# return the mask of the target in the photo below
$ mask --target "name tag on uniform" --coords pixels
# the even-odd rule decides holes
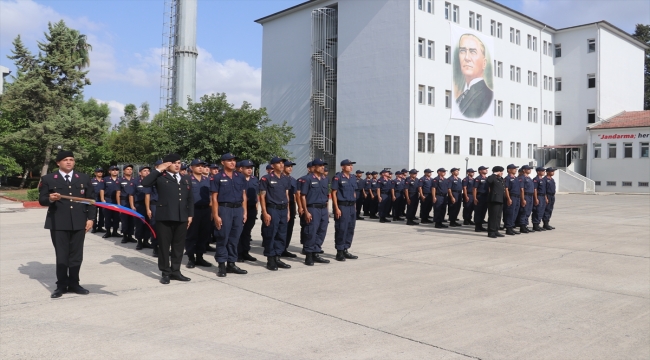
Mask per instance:
[[[347,181],[343,181],[340,183],[345,184],[347,183]]]
[[[220,182],[226,182],[229,180],[225,179],[221,179]]]
[[[277,184],[277,181],[270,181],[271,184]]]
[[[143,188],[143,186],[141,185],[136,186],[139,188]]]
[[[122,182],[121,185],[127,185],[127,182]]]
[[[312,185],[316,185],[319,183],[317,182],[311,182]]]

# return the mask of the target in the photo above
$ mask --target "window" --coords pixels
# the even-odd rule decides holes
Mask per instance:
[[[459,7],[455,5],[453,7],[452,18],[453,16],[453,22],[458,23],[459,23]]]
[[[561,57],[561,44],[556,44],[555,47],[555,57],[557,58]]]
[[[515,42],[515,29],[511,27],[510,30],[510,42],[513,43]]]
[[[631,143],[625,143],[623,144],[624,148],[624,158],[632,158],[633,150],[633,144]]]
[[[518,45],[520,45],[520,31],[518,30],[516,30],[515,35],[515,43]]]
[[[555,91],[561,91],[562,87],[562,79],[560,78],[555,78]]]
[[[501,23],[497,23],[497,37],[501,39],[502,37],[502,25]]]
[[[587,119],[589,124],[592,124],[596,122],[596,119],[595,110],[592,109],[588,109],[587,112]]]
[[[536,87],[538,86],[537,75],[537,73],[535,72],[533,72],[533,86]]]
[[[424,96],[425,86],[423,85],[419,85],[418,88],[418,103],[420,104],[424,104]]]
[[[496,140],[491,140],[490,152],[490,156],[495,157],[496,155]]]
[[[543,89],[546,90],[548,89],[548,76],[545,75],[543,78]]]
[[[587,75],[588,79],[588,88],[594,88],[596,87],[596,83],[595,74],[589,74]]]
[[[435,97],[435,88],[433,87],[428,87],[427,94],[427,104],[431,106],[433,106],[435,105],[434,101]]]
[[[552,57],[553,56],[552,49],[553,49],[552,44],[550,41],[548,44],[548,48],[547,55]]]
[[[502,62],[498,61],[497,63],[496,61],[496,76],[500,78],[504,77],[503,76],[502,71],[503,73],[503,66]]]
[[[445,107],[447,108],[451,108],[451,91],[447,90],[445,92]]]
[[[527,35],[527,47],[528,49],[532,49],[532,37],[529,33],[529,35]]]
[[[521,158],[521,144],[522,143],[518,142],[516,144],[516,156],[517,158]]]
[[[561,111],[557,111],[559,112],[555,112],[555,125],[562,125],[562,115]]]
[[[649,182],[638,182],[638,186],[641,187],[647,187],[649,186]]]
[[[643,142],[641,143],[640,144],[640,157],[643,158],[649,158],[650,155],[649,152],[650,147],[648,142]]]
[[[449,135],[445,135],[445,154],[451,154],[451,136]]]
[[[424,152],[425,150],[425,133],[421,132],[419,132],[418,135],[418,152]]]
[[[496,36],[496,21],[492,20],[491,19],[490,26],[490,35],[492,36]]]
[[[537,37],[533,36],[532,49],[533,51],[537,52]]]
[[[513,158],[515,157],[515,142],[510,142],[510,157]]]
[[[515,67],[516,66],[512,65],[510,67],[510,79],[511,81],[515,81]]]
[[[482,15],[478,14],[476,16],[476,30],[478,31],[482,31]]]
[[[434,153],[435,143],[435,134],[427,134],[427,152],[430,153]]]
[[[419,10],[423,10],[424,9],[423,4],[424,0],[418,0],[418,8]]]
[[[608,186],[616,186],[616,181],[607,181],[606,184]]]
[[[625,186],[623,187],[627,186],[631,187],[632,186],[632,182],[622,181],[622,186]]]
[[[550,76],[548,79],[548,90],[553,91],[553,80]]]
[[[532,85],[532,71],[528,71],[528,75],[527,80],[528,78],[528,84],[529,86]]]
[[[517,120],[521,120],[521,105],[517,104],[516,107],[516,118]]]
[[[471,155],[475,155],[475,138],[471,137],[470,136],[469,143],[469,154]]]
[[[482,156],[483,144],[483,139],[479,138],[477,138],[476,143],[476,155],[478,156]]]
[[[430,40],[429,40],[427,44],[427,58],[433,60],[434,60],[435,56],[435,42]]]
[[[529,159],[533,158],[533,146],[532,144],[528,144],[528,157]]]
[[[425,40],[423,38],[419,38],[418,41],[418,56],[420,57],[424,57],[424,44]]]
[[[445,2],[445,7],[444,18],[447,20],[449,20],[451,15],[451,4],[447,2],[446,4]]]
[[[433,13],[433,0],[427,0],[427,12],[429,13]]]
[[[543,54],[546,55],[547,55],[547,41],[543,41]]]
[[[588,39],[588,53],[590,53],[595,52],[596,46],[595,39]]]
[[[544,125],[548,124],[548,112],[549,111],[545,110],[543,112],[543,123]]]
[[[608,143],[608,158],[616,158],[617,143]]]
[[[503,102],[501,101],[497,101],[497,116],[502,117],[503,115]]]
[[[593,144],[594,152],[594,158],[601,158],[602,151],[602,147],[600,143],[595,143]]]
[[[518,66],[516,69],[516,80],[519,84],[521,81],[521,70]]]
[[[529,122],[532,122],[532,107],[528,107],[527,118]]]
[[[595,185],[597,186],[601,186],[601,181],[595,181]]]
[[[534,123],[538,123],[538,110],[539,109],[535,108],[533,110],[533,121]]]
[[[453,139],[453,153],[455,154],[459,154],[460,152],[460,137],[458,136],[454,136]]]
[[[475,28],[475,13],[470,11],[469,14],[469,27],[471,28]]]
[[[451,50],[450,46],[445,46],[445,63],[450,64],[451,64]]]
[[[515,105],[516,104],[512,103],[510,105],[510,117],[511,119],[515,119],[516,118],[515,111]]]

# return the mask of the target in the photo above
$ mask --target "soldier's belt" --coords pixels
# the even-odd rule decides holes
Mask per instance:
[[[352,206],[356,205],[356,202],[352,201],[338,201],[338,206]]]
[[[234,202],[236,203],[230,202],[218,202],[219,206],[221,206],[229,208],[238,208],[242,207],[242,203],[240,202]]]
[[[326,203],[322,203],[320,204],[317,203],[313,204],[308,204],[307,207],[310,208],[308,207],[317,208],[326,208],[327,206],[327,204]]]
[[[283,204],[277,205],[279,204],[268,203],[267,201],[266,206],[268,208],[270,208],[279,210],[283,210],[287,208],[288,206],[288,204]]]

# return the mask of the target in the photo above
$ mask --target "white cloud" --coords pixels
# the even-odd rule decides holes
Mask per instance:
[[[111,112],[110,115],[110,120],[112,125],[118,124],[120,120],[120,117],[124,115],[124,110],[125,104],[123,104],[115,100],[105,101],[98,99],[96,99],[98,103],[103,104],[107,104]]]
[[[536,19],[546,23],[556,28],[562,28],[605,20],[622,29],[630,33],[634,31],[635,24],[639,23],[647,24],[650,18],[650,6],[647,0],[585,0],[581,1],[569,0],[523,0],[522,7],[522,12]]]

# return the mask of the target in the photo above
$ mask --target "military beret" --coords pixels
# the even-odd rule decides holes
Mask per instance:
[[[56,162],[58,162],[68,157],[70,157],[74,158],[74,156],[72,152],[70,151],[62,150],[60,151],[59,151],[56,158]]]
[[[168,162],[173,162],[180,161],[181,159],[180,155],[179,155],[175,153],[172,153],[167,155],[162,159],[163,161],[163,163]]]

